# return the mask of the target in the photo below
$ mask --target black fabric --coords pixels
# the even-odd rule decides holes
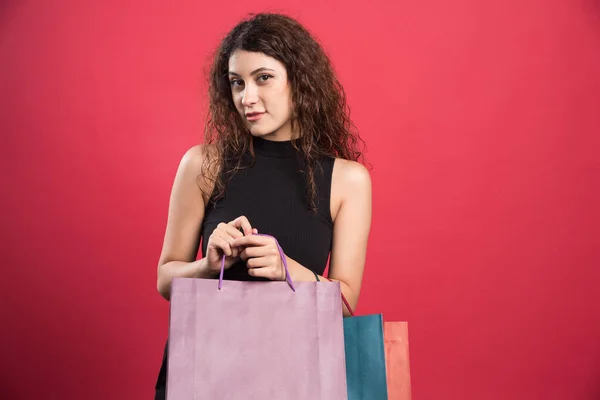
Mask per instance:
[[[333,225],[330,210],[330,200],[331,182],[334,160],[330,157],[320,157],[314,170],[318,210],[316,214],[310,209],[307,199],[307,179],[302,171],[306,169],[299,151],[295,149],[290,141],[278,142],[270,141],[254,137],[253,142],[255,158],[249,153],[242,159],[245,168],[235,173],[226,188],[225,196],[206,209],[201,234],[203,238],[208,238],[220,222],[228,222],[242,215],[247,217],[251,225],[261,233],[275,236],[286,255],[317,274],[324,274],[332,243]],[[259,280],[248,275],[245,263],[241,261],[225,271],[224,278],[232,280]],[[167,355],[167,348],[165,348],[162,364],[156,384],[157,397],[161,391],[163,397],[167,371],[166,365]],[[207,240],[202,240],[202,255],[206,252]]]
[[[163,387],[157,388],[155,392],[155,400],[166,400],[166,390],[164,386]]]

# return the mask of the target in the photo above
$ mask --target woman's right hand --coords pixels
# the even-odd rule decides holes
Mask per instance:
[[[235,262],[240,260],[239,253],[245,249],[237,248],[232,248],[230,245],[234,239],[257,233],[257,230],[252,228],[248,219],[245,216],[241,216],[228,223],[220,223],[208,238],[207,249],[205,259],[205,267],[211,275],[218,274],[221,268],[222,257],[225,255],[225,269],[231,267]],[[243,233],[239,230],[242,229]]]

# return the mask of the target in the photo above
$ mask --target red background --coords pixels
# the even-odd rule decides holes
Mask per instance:
[[[263,0],[251,6],[242,1],[55,1],[3,1],[0,17],[0,89],[2,254],[0,398],[7,399],[151,399],[167,332],[168,304],[156,292],[156,266],[163,238],[170,188],[182,152],[201,140],[205,86],[202,79],[209,53],[232,25],[249,11],[282,10],[302,20],[324,44],[345,86],[355,121],[369,145],[367,156],[372,165],[375,211],[359,314],[383,312],[386,319],[409,321],[413,399],[598,399],[600,395],[600,187],[600,3],[595,0],[560,0],[371,2],[309,1],[294,6]]]

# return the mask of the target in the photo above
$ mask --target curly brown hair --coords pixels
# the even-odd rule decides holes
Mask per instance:
[[[214,56],[209,75],[209,105],[207,122],[205,128],[205,144],[213,144],[214,151],[205,152],[205,164],[202,169],[204,178],[213,183],[213,191],[210,197],[214,203],[223,196],[228,181],[236,171],[242,168],[242,156],[248,151],[254,156],[252,138],[239,115],[233,102],[228,73],[228,65],[231,55],[237,50],[260,52],[277,60],[285,66],[291,88],[293,108],[292,127],[299,127],[300,137],[292,141],[293,145],[301,151],[305,168],[307,205],[316,212],[316,190],[314,178],[315,167],[320,156],[337,157],[358,162],[363,156],[357,145],[364,143],[350,118],[345,93],[335,74],[329,59],[320,45],[299,22],[288,16],[271,13],[260,13],[238,23],[221,42]]]

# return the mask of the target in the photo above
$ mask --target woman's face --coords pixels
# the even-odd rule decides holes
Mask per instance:
[[[229,79],[233,101],[239,114],[253,136],[258,136],[270,140],[280,141],[289,140],[297,135],[291,130],[291,121],[293,108],[292,103],[290,85],[288,84],[286,68],[281,62],[262,53],[237,50],[231,56],[229,62]]]

